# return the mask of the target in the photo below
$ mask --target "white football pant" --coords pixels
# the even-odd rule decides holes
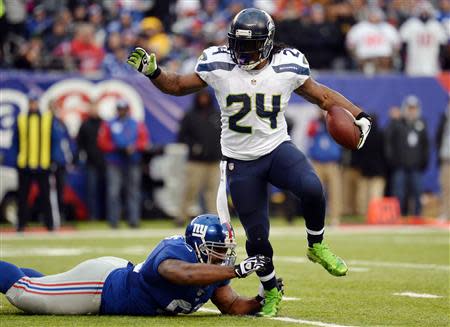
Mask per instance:
[[[22,310],[29,313],[42,314],[94,314],[98,313],[100,308],[103,285],[107,277],[113,270],[127,266],[128,261],[120,258],[112,257],[99,257],[101,258],[92,259],[85,261],[68,271],[63,273],[41,277],[24,277],[20,279],[6,292],[6,296],[10,303]]]

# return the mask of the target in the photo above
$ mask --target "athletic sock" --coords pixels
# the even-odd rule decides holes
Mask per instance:
[[[310,230],[307,228],[306,227],[308,244],[309,247],[313,247],[313,244],[316,243],[321,243],[323,239],[324,232],[324,228],[323,227],[320,231],[316,231]]]
[[[275,270],[272,270],[272,272],[268,274],[266,273],[268,272],[263,272],[267,275],[261,276],[258,275],[261,282],[263,286],[264,290],[270,290],[275,287],[277,286],[277,282],[275,272]]]
[[[24,276],[31,277],[41,277],[45,276],[45,275],[33,269],[29,268],[25,268],[21,267],[20,270],[26,275]]]
[[[0,261],[0,292],[4,294],[11,288],[11,286],[21,278],[25,276],[21,269],[14,265],[10,263],[4,261]]]

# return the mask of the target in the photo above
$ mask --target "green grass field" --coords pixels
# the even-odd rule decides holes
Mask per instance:
[[[63,316],[40,316],[24,314],[10,305],[4,296],[0,294],[0,326],[143,326],[248,326],[252,324],[260,324],[266,326],[293,326],[297,325],[334,327],[345,326],[450,326],[450,304],[449,229],[422,227],[353,227],[329,228],[326,232],[326,238],[332,249],[346,260],[350,268],[348,276],[339,278],[331,276],[319,265],[308,262],[305,256],[306,244],[304,227],[299,221],[294,227],[275,221],[270,238],[276,255],[274,259],[278,276],[284,277],[286,288],[285,300],[279,317],[272,319],[248,317],[219,316],[211,303],[206,304],[201,312],[188,316],[166,317]],[[80,231],[51,234],[37,234],[21,236],[5,233],[1,235],[1,258],[21,266],[34,268],[48,274],[61,272],[69,269],[85,259],[108,255],[122,257],[137,263],[144,260],[154,245],[165,236],[182,233],[182,229],[173,229],[167,222],[150,222],[137,231],[124,228],[117,231],[110,231],[101,224],[81,226]],[[232,285],[242,295],[256,296],[258,281],[255,275],[243,280],[233,280]],[[238,222],[234,223],[238,240],[238,259],[245,259],[243,231]]]

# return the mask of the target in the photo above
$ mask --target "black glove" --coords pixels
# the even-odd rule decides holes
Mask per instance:
[[[244,260],[239,264],[234,266],[234,270],[237,277],[240,278],[244,278],[256,271],[260,271],[265,269],[265,266],[271,262],[271,259],[262,255],[255,255],[257,256],[250,257]]]

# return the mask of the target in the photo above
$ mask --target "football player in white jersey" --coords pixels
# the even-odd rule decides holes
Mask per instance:
[[[209,85],[214,89],[221,111],[221,148],[226,164],[221,164],[226,176],[232,199],[247,236],[246,249],[249,256],[260,253],[272,259],[273,251],[269,239],[269,225],[267,184],[271,183],[279,188],[290,191],[301,200],[306,226],[308,245],[307,256],[311,261],[319,263],[333,275],[344,276],[348,269],[343,260],[332,253],[323,241],[326,201],[321,183],[304,154],[291,143],[283,113],[293,91],[326,111],[333,106],[344,107],[352,113],[361,132],[359,146],[362,147],[370,130],[371,118],[340,94],[314,81],[310,76],[308,61],[299,50],[273,45],[275,26],[271,17],[262,10],[252,8],[243,10],[234,17],[228,34],[229,46],[214,46],[206,49],[200,57],[193,73],[182,75],[166,71],[157,66],[155,54],[148,54],[143,48],[136,48],[130,55],[127,62],[138,71],[149,77],[152,83],[163,92],[172,95],[183,95],[195,92]],[[277,285],[274,268],[271,264],[267,271],[258,274],[265,291],[265,303],[260,312],[261,316],[271,317],[277,315],[282,297]]]

